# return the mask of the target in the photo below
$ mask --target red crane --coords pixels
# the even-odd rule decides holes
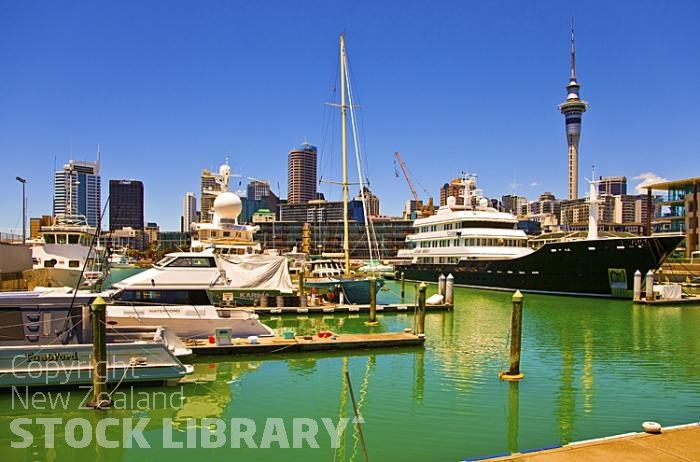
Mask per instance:
[[[420,199],[411,179],[408,169],[400,155],[398,151],[394,153],[394,155],[399,164],[407,182],[414,199],[423,216],[427,216],[431,215],[434,211],[433,204],[433,199],[429,197],[428,205],[424,206]],[[398,172],[396,172],[396,176],[398,176]]]

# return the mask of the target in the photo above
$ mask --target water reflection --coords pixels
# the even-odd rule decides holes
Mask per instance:
[[[427,341],[424,348],[233,357],[199,358],[195,363],[195,373],[177,388],[135,387],[117,409],[99,412],[78,409],[85,392],[75,390],[66,409],[23,407],[8,393],[0,394],[0,449],[21,439],[9,429],[13,418],[82,418],[95,425],[103,418],[151,418],[143,435],[153,448],[163,447],[163,419],[172,421],[175,441],[187,442],[187,429],[200,424],[203,418],[250,418],[261,432],[267,418],[337,419],[354,415],[344,371],[350,372],[370,456],[373,460],[452,460],[526,449],[637,430],[642,420],[657,420],[666,425],[696,421],[700,410],[697,358],[700,353],[700,307],[664,308],[637,306],[625,301],[525,295],[523,310],[523,345],[521,368],[527,377],[521,382],[502,382],[496,376],[507,366],[512,294],[474,290],[457,290],[455,312],[428,313],[426,320]],[[55,426],[56,448],[44,449],[45,426],[34,423],[23,427],[36,436],[27,453],[34,460],[60,460],[92,458],[99,460],[148,459],[153,461],[205,457],[209,460],[274,460],[363,459],[354,427],[350,423],[337,450],[329,450],[329,436],[318,437],[321,448],[252,450],[226,448],[216,452],[199,449],[188,452],[101,447],[93,440],[83,449],[72,448],[64,442],[65,426]],[[379,327],[365,327],[366,314],[268,318],[264,321],[280,332],[292,330],[301,335],[311,335],[323,329],[340,333],[399,331],[414,324],[411,313],[378,313]],[[105,429],[108,440],[122,440],[123,424]],[[21,449],[9,458],[25,460]],[[407,301],[414,289],[407,284]]]

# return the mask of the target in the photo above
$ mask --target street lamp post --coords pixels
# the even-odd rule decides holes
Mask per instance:
[[[26,186],[27,180],[21,177],[16,176],[16,180],[22,184],[22,221],[23,219],[22,228],[22,244],[24,245],[26,242]]]

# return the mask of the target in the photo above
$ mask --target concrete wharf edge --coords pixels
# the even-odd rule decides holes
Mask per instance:
[[[340,334],[334,334],[330,337],[323,338],[316,335],[310,336],[297,336],[291,339],[262,337],[258,338],[258,343],[252,343],[244,339],[239,339],[230,345],[218,345],[200,342],[187,345],[192,350],[193,354],[212,355],[267,354],[276,353],[343,350],[358,349],[387,348],[423,346],[426,337],[412,333],[398,332],[396,333]]]
[[[327,305],[312,305],[305,307],[277,307],[273,306],[267,307],[254,306],[249,308],[254,310],[258,315],[289,315],[312,314],[354,313],[368,313],[370,310],[370,305],[366,304],[362,305],[338,304],[329,304]],[[390,312],[407,313],[413,313],[416,308],[415,304],[398,303],[400,304],[376,304],[376,313]],[[448,304],[430,305],[426,304],[425,308],[426,312],[435,311],[446,311],[453,310],[453,305]]]
[[[631,433],[597,439],[571,443],[557,448],[523,452],[504,456],[464,459],[468,461],[479,461],[500,462],[507,461],[530,462],[583,462],[604,461],[627,462],[681,462],[700,461],[700,423],[689,424],[663,428],[661,433],[657,434],[643,433]]]

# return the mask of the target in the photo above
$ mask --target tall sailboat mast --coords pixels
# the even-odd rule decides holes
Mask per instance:
[[[341,89],[341,116],[342,138],[342,175],[343,207],[344,233],[343,245],[345,269],[345,275],[349,274],[350,263],[349,252],[349,234],[348,211],[349,194],[348,187],[347,156],[347,138],[346,115],[347,106],[346,105],[346,54],[344,38],[344,33],[340,34],[340,67]]]

